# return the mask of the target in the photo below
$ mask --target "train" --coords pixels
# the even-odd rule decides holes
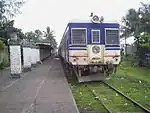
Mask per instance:
[[[115,73],[116,73],[118,65],[119,65],[121,60],[120,35],[120,24],[116,22],[104,22],[104,17],[100,17],[96,15],[92,15],[89,20],[85,21],[80,20],[72,21],[68,23],[58,48],[58,53],[60,57],[66,65],[67,68],[71,71],[75,72],[76,77],[78,78],[78,82],[97,81],[102,80],[106,80],[110,79],[114,72]]]

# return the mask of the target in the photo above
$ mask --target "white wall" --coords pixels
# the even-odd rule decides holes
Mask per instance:
[[[134,38],[135,39],[133,36],[132,37],[128,37],[126,40],[126,43],[130,45],[134,43],[135,42]],[[125,38],[121,38],[120,40],[120,44],[125,45]]]

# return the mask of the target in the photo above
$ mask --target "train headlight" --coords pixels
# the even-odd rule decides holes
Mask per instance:
[[[95,53],[95,54],[100,52],[100,47],[98,46],[93,46],[92,49],[93,53]]]

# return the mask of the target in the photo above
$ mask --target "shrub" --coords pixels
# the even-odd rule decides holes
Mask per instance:
[[[7,67],[9,66],[9,63],[8,56],[6,56],[3,54],[1,54],[0,59],[0,69],[4,69],[2,68]]]
[[[4,50],[5,44],[4,45],[3,41],[0,40],[0,53]]]
[[[4,45],[3,41],[0,40],[0,69],[2,69],[7,66],[9,65],[9,63],[8,56],[4,55],[3,51],[5,47],[5,43]]]

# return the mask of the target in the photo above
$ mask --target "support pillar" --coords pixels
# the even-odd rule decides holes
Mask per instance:
[[[35,46],[32,46],[31,49],[31,64],[34,68],[36,65],[36,59]]]
[[[30,46],[29,50],[28,54],[29,52],[29,59],[31,66],[32,69],[32,48]]]
[[[36,45],[33,49],[34,53],[34,61],[36,65],[37,63],[37,56],[36,49]]]
[[[21,46],[18,44],[12,44],[9,46],[10,50],[10,61],[11,75],[12,78],[20,78],[21,76],[22,71],[21,56]]]
[[[37,63],[40,63],[40,52],[39,47],[36,48],[37,58]]]
[[[24,63],[24,67],[23,65],[24,69],[24,71],[31,71],[31,63],[30,59],[31,61],[30,56],[30,47],[28,46],[23,46],[23,57],[24,61],[23,59]]]

